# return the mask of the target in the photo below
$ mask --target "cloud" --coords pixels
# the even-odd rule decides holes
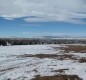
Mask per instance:
[[[26,17],[23,19],[28,22],[52,22],[54,21],[57,22],[55,21],[59,22],[63,22],[78,23],[86,23],[84,22],[86,21],[82,20],[86,18],[86,1],[84,0],[0,0],[0,17],[3,17],[4,19],[11,20],[18,18]],[[31,16],[36,16],[34,17],[29,17]]]

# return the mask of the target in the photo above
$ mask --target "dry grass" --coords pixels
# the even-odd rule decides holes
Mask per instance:
[[[54,59],[61,60],[70,60],[71,59],[72,60],[76,60],[81,63],[85,63],[86,61],[86,57],[84,58],[80,58],[80,59],[73,54],[66,54],[64,53],[69,53],[71,51],[75,52],[78,53],[76,52],[82,53],[86,53],[86,46],[76,45],[66,45],[66,47],[60,47],[60,49],[64,51],[65,52],[61,52],[64,54],[59,55],[61,54],[38,54],[34,55],[30,54],[18,55],[15,56],[24,58],[29,57],[35,57],[43,59],[46,58]],[[59,48],[56,47],[53,48],[57,50]]]
[[[37,77],[31,80],[83,80],[76,75],[56,75],[54,76],[45,76],[43,77],[39,76],[35,76]]]
[[[35,57],[43,59],[44,58],[48,58],[61,60],[70,59],[76,60],[77,59],[73,56],[75,55],[70,54],[72,55],[68,54],[59,55],[55,54],[37,54],[35,55],[25,54],[23,55],[19,55],[16,57],[24,57],[22,58],[27,57]]]
[[[61,47],[60,49],[65,51],[63,52],[69,53],[71,51],[83,53],[86,53],[86,46],[76,45],[67,45],[67,47]]]
[[[82,63],[86,63],[86,57],[84,57],[78,60],[80,61],[78,62]]]
[[[55,70],[51,72],[56,72],[63,73],[67,70],[70,70],[68,69],[58,69],[60,70]]]

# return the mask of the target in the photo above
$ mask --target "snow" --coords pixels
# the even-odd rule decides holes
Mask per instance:
[[[76,61],[76,62],[73,60],[62,60],[52,59],[46,58],[42,59],[35,57],[30,57],[24,58],[20,57],[18,58],[15,56],[12,55],[30,54],[34,54],[32,55],[39,54],[55,54],[59,53],[60,50],[59,49],[55,50],[54,51],[53,47],[60,47],[63,45],[24,45],[20,46],[0,46],[0,80],[6,80],[10,78],[12,80],[22,80],[22,79],[26,80],[30,80],[36,76],[37,75],[46,76],[50,76],[55,75],[60,73],[58,72],[54,72],[54,70],[65,69],[69,69],[64,71],[66,72],[62,73],[63,74],[68,74],[73,75],[73,74],[77,75],[81,78],[83,78],[83,80],[86,80],[86,63],[80,63]],[[82,57],[86,57],[86,53],[85,53],[82,55],[80,52],[78,56],[78,54],[70,53],[73,54],[76,56]]]
[[[22,46],[0,46],[0,57],[3,57],[9,55],[13,55],[14,53],[14,55],[18,54],[16,55],[21,54],[34,54],[32,55],[37,54],[42,53],[40,54],[44,53],[44,54],[48,53],[52,53],[52,50],[54,53],[53,48],[49,47],[52,45],[24,45]],[[52,47],[54,46],[53,44]]]

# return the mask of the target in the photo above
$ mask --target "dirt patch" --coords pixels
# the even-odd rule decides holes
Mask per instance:
[[[83,80],[76,75],[56,75],[54,76],[46,76],[40,77],[42,76],[35,76],[37,77],[31,80]]]
[[[77,52],[82,53],[86,53],[86,46],[76,45],[66,45],[66,47],[60,47],[60,49],[67,53],[72,52]],[[56,48],[55,47],[55,49],[56,49]]]

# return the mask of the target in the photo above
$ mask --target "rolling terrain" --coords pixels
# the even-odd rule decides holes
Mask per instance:
[[[86,80],[86,45],[82,44],[62,44],[51,44],[49,45],[24,45],[18,46],[20,45],[10,46],[0,46],[0,80]]]

